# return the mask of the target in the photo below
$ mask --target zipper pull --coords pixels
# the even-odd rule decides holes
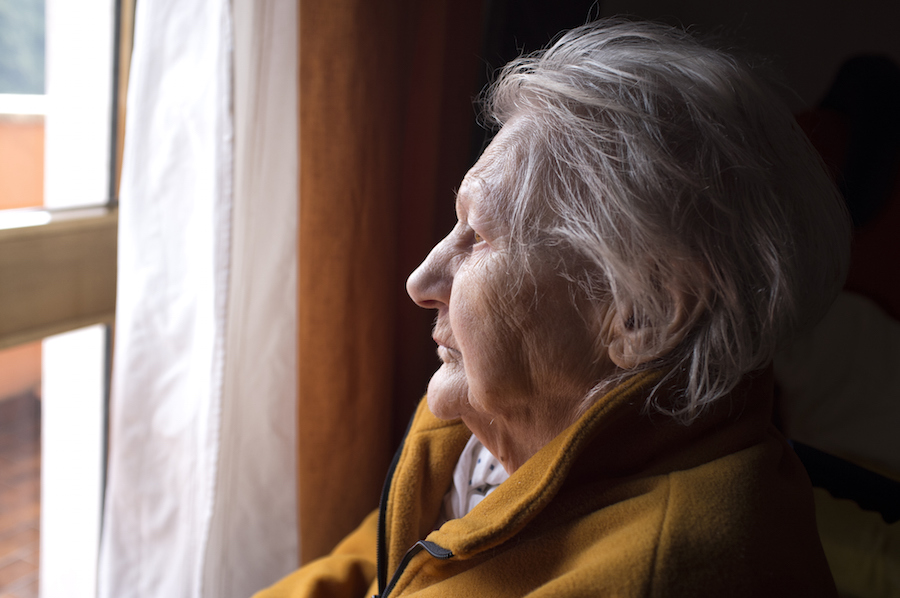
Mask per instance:
[[[442,560],[446,560],[453,557],[452,551],[442,547],[433,542],[423,540],[416,543],[423,547],[431,556]]]
[[[442,547],[433,542],[420,540],[407,551],[389,583],[381,595],[386,597],[393,589],[395,585],[411,560],[417,554],[423,549],[427,551],[432,557],[444,560],[450,559],[453,555],[452,551]],[[372,598],[380,598],[378,594]]]

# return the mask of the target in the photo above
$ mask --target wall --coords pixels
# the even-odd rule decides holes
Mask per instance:
[[[39,206],[43,204],[44,116],[0,115],[0,209],[6,209]]]

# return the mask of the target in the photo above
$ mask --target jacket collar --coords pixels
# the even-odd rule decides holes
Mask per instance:
[[[428,536],[428,540],[451,551],[457,558],[468,558],[505,542],[518,533],[548,507],[564,484],[612,487],[620,482],[691,468],[743,449],[760,441],[771,422],[773,376],[768,370],[748,377],[729,397],[722,399],[690,425],[684,425],[665,415],[645,413],[644,403],[662,376],[659,372],[645,372],[626,380],[600,399],[577,421],[539,451],[465,517],[449,521]],[[450,480],[454,461],[448,471],[437,471],[436,478]]]

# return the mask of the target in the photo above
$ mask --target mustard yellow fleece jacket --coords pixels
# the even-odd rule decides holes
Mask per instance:
[[[346,597],[578,597],[832,597],[837,596],[816,530],[810,484],[799,460],[771,423],[772,376],[760,373],[688,427],[640,410],[657,377],[645,373],[628,380],[598,401],[576,422],[537,453],[467,515],[433,530],[458,458],[470,434],[460,421],[440,421],[421,402],[385,487],[381,510],[373,513],[328,556],[306,565],[255,598]]]

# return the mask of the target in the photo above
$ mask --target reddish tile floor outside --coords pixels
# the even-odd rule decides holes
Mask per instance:
[[[38,598],[40,493],[40,400],[32,393],[25,393],[12,398],[0,399],[0,598]]]

